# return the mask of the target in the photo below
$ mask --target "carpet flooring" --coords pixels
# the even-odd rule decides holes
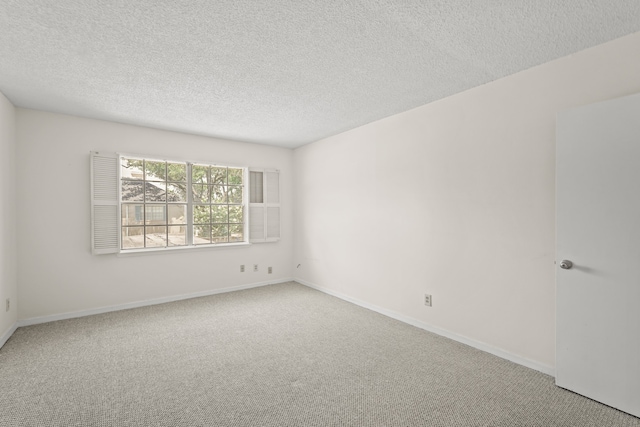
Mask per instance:
[[[292,282],[242,291],[19,328],[0,351],[0,427],[39,426],[155,426],[278,426],[521,426],[640,427],[639,419],[555,386],[552,377],[389,318]]]

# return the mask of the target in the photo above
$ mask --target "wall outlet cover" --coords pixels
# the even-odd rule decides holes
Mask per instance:
[[[424,297],[424,302],[425,306],[427,306],[431,307],[432,305],[432,295],[428,294],[425,294]]]

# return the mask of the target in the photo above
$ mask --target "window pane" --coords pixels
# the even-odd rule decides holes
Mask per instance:
[[[186,182],[186,164],[180,163],[167,163],[167,181],[180,182]]]
[[[209,203],[210,201],[209,190],[209,186],[205,185],[198,184],[194,184],[192,187],[192,195],[194,203]]]
[[[168,228],[168,246],[186,246],[186,232],[187,228],[186,225],[170,225]]]
[[[147,225],[162,225],[166,224],[166,205],[157,205],[145,204],[145,220]]]
[[[264,203],[263,192],[263,172],[250,172],[250,203]]]
[[[234,168],[228,168],[228,183],[232,185],[242,185],[243,183],[243,171],[242,169]]]
[[[167,246],[167,226],[146,226],[145,229],[145,247],[163,247]]]
[[[121,201],[144,201],[144,182],[139,181],[122,180],[121,197]]]
[[[145,179],[148,181],[166,181],[166,163],[164,162],[148,161],[148,160],[144,162],[145,164]]]
[[[210,211],[210,205],[194,205],[193,208],[194,220],[194,224],[208,224],[211,222]]]
[[[243,219],[243,207],[241,206],[229,206],[229,221],[227,222],[234,223],[240,223],[244,222]]]
[[[196,225],[192,228],[194,228],[194,232],[193,243],[197,245],[200,244],[211,244],[211,225]]]
[[[226,168],[216,167],[212,167],[211,170],[211,184],[222,185],[226,184],[227,182],[227,170]]]
[[[143,161],[134,159],[122,158],[121,161],[121,178],[124,179],[142,180],[144,175],[143,174]]]
[[[186,183],[169,183],[167,186],[167,201],[172,202],[186,202],[187,200]]]
[[[243,200],[243,196],[242,193],[243,187],[239,186],[232,186],[228,187],[228,203],[233,204],[241,204]]]
[[[226,186],[215,185],[211,187],[211,203],[218,204],[220,204],[227,203],[226,190]]]
[[[207,184],[209,181],[209,167],[200,165],[192,165],[192,183],[197,184]]]
[[[169,224],[186,224],[187,222],[186,218],[187,206],[186,204],[169,204],[168,207],[168,212]]]
[[[132,225],[143,225],[144,219],[144,205],[140,204],[123,204],[121,207],[121,218],[123,226]]]
[[[243,234],[243,224],[230,224],[229,227],[229,236],[230,234],[229,241],[232,242],[239,242],[244,241]]]
[[[217,223],[224,223],[228,222],[228,206],[226,205],[214,205],[211,207],[212,211],[212,222]]]
[[[150,202],[157,202],[166,201],[166,188],[164,182],[145,182],[145,201]]]
[[[221,243],[228,242],[228,233],[229,229],[227,224],[213,224],[212,229],[212,241],[215,243]]]
[[[121,244],[123,249],[144,248],[144,227],[122,227],[122,239]]]

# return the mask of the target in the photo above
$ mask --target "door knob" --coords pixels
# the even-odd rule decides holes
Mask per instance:
[[[573,265],[573,263],[569,260],[562,260],[560,263],[560,267],[563,269],[571,269]]]

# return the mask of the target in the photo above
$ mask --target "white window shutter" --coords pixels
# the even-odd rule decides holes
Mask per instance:
[[[280,202],[279,171],[270,169],[250,169],[250,204],[249,209],[250,215],[250,242],[254,243],[263,242],[274,242],[279,240],[280,236]]]
[[[276,170],[266,170],[264,174],[265,178],[265,191],[267,195],[266,200],[266,241],[277,241],[280,237],[280,203],[279,172]]]
[[[250,242],[265,242],[265,211],[264,207],[260,206],[250,206],[249,210],[250,232]]]
[[[91,245],[93,254],[119,253],[120,247],[119,207],[118,192],[119,188],[118,177],[118,155],[114,153],[91,152],[90,158],[91,180]]]
[[[250,190],[250,198],[249,196],[250,203],[263,203],[264,195],[263,172],[259,171],[252,170],[249,174],[250,178],[249,186]]]
[[[264,175],[266,183],[266,195],[267,193],[266,202],[269,204],[278,204],[278,206],[280,202],[279,189],[279,171],[265,171]]]
[[[266,241],[277,241],[280,237],[280,207],[269,206],[266,210],[266,224]]]

